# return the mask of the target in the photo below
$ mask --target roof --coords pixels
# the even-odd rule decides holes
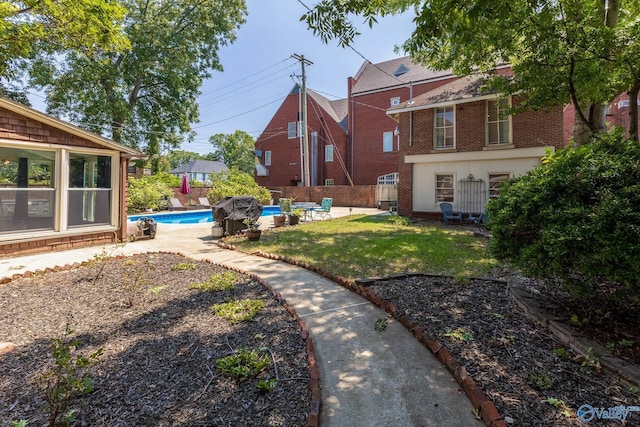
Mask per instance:
[[[312,89],[307,89],[308,96],[314,100],[322,109],[328,113],[333,120],[346,130],[346,121],[348,109],[347,99],[330,100]],[[299,94],[301,91],[301,87],[296,83],[289,94]],[[312,115],[312,112],[308,113]]]
[[[437,80],[454,76],[450,70],[438,71],[434,71],[424,66],[414,63],[409,56],[374,64],[366,60],[354,77],[355,81],[351,91],[353,95],[382,90],[400,86],[405,86],[411,83],[420,83],[431,80]]]
[[[117,143],[111,140],[94,133],[90,132],[79,127],[63,121],[19,103],[0,96],[0,107],[20,115],[76,136],[80,138],[88,140],[105,148],[117,151],[130,158],[137,159],[141,159],[147,157],[144,153],[138,150]]]
[[[426,109],[441,105],[448,105],[467,102],[474,100],[489,98],[495,98],[496,94],[485,89],[485,79],[483,75],[474,75],[472,76],[465,76],[416,97],[391,108],[387,109],[387,114],[396,114],[404,112]]]
[[[212,174],[227,171],[228,167],[224,163],[219,161],[199,160],[192,160],[179,166],[173,169],[168,172],[169,174],[194,173],[199,173]]]
[[[309,96],[324,110],[330,115],[333,120],[342,126],[343,122],[346,123],[345,119],[347,115],[347,109],[348,107],[346,99],[340,99],[332,101],[312,90],[307,90]]]

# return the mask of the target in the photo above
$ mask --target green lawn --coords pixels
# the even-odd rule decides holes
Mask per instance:
[[[389,220],[394,217],[378,215],[371,216],[355,215],[327,221],[318,221],[293,227],[287,227],[264,233],[258,242],[249,242],[245,237],[231,238],[228,242],[237,246],[239,250],[250,252],[256,250],[292,257],[349,279],[379,276],[410,272],[442,273],[457,276],[482,276],[498,263],[487,254],[487,239],[472,236],[470,232],[453,227],[400,225]]]

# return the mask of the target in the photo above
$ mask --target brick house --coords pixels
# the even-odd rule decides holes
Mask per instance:
[[[256,153],[260,163],[256,165],[256,182],[260,185],[268,187],[285,186],[303,186],[304,175],[302,149],[301,114],[301,88],[297,83],[288,95],[255,143]],[[346,100],[331,101],[314,91],[307,88],[307,122],[309,149],[310,186],[327,185],[348,185],[348,175],[345,168],[347,131],[346,130]]]
[[[314,144],[314,132],[317,132],[317,150],[311,149],[311,185],[376,185],[382,177],[387,183],[397,180],[399,157],[398,152],[397,123],[384,112],[389,106],[408,100],[411,95],[419,95],[456,78],[449,72],[435,72],[413,63],[408,56],[377,64],[365,62],[354,77],[348,78],[348,99],[330,101],[312,90],[308,90],[308,123],[310,144]],[[287,97],[256,142],[256,148],[260,161],[256,168],[256,182],[269,187],[302,185],[303,178],[300,133],[296,125],[300,116],[300,88],[297,84]]]
[[[403,57],[376,64],[366,61],[353,77],[348,78],[348,93],[349,165],[355,185],[374,185],[380,183],[396,183],[398,174],[400,161],[398,123],[386,114],[387,109],[407,101],[411,98],[430,91],[457,78],[449,71],[433,71],[423,66],[413,63],[410,57]]]
[[[451,202],[456,210],[467,212],[482,212],[488,200],[497,196],[502,182],[511,177],[523,174],[540,164],[547,150],[554,150],[564,147],[563,109],[558,107],[545,112],[528,111],[514,116],[499,114],[508,104],[514,106],[521,102],[518,97],[500,98],[493,94],[487,94],[481,90],[481,80],[477,77],[462,77],[449,82],[435,89],[388,109],[387,113],[396,120],[399,130],[400,181],[398,187],[398,214],[406,216],[437,217],[440,211],[439,202]]]
[[[126,239],[126,196],[128,163],[130,159],[144,158],[144,154],[12,101],[0,97],[0,256],[17,255],[120,241]]]
[[[185,172],[188,176],[190,181],[198,181],[207,185],[211,185],[211,175],[216,174],[230,170],[223,162],[197,159],[198,160],[191,160],[169,171],[168,174],[181,178]]]

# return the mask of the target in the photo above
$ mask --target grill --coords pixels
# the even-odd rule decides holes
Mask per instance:
[[[256,221],[260,216],[264,207],[254,196],[236,196],[234,197],[227,197],[212,207],[213,220],[219,225],[223,227],[225,234],[232,235],[248,227],[242,221],[249,219]]]

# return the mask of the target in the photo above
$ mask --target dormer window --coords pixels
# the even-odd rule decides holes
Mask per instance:
[[[401,64],[396,70],[393,74],[396,77],[398,77],[408,72],[409,70],[410,69],[403,64]]]

